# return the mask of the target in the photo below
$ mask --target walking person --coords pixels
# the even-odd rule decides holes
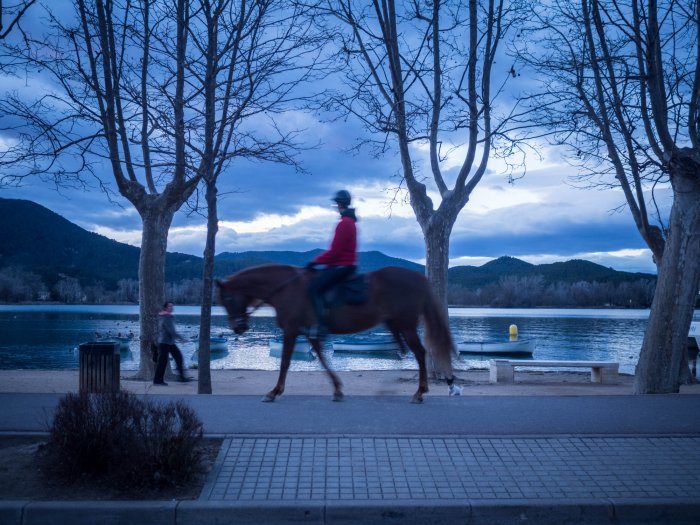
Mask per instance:
[[[334,236],[329,249],[316,257],[306,265],[307,269],[313,270],[315,266],[323,264],[327,266],[312,278],[307,291],[313,307],[316,319],[316,324],[310,328],[309,337],[322,341],[327,331],[324,313],[324,306],[323,294],[355,273],[357,262],[357,231],[356,224],[357,220],[354,208],[350,208],[351,196],[347,190],[339,190],[332,200],[336,203],[340,218],[335,230]]]
[[[184,338],[176,331],[174,321],[173,314],[174,306],[172,302],[165,302],[162,309],[159,313],[159,324],[158,355],[153,384],[167,386],[164,377],[169,355],[173,355],[179,374],[180,381],[185,382],[189,380],[185,375],[183,363],[183,357],[181,351],[175,344],[176,340],[184,341]]]

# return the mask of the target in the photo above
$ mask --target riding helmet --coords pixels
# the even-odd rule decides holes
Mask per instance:
[[[339,190],[335,195],[333,199],[337,204],[346,207],[350,206],[351,201],[351,197],[350,193],[346,190]]]

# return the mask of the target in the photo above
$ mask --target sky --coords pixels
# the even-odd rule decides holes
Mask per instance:
[[[359,251],[378,250],[388,255],[425,263],[423,235],[400,183],[401,160],[392,152],[377,159],[368,152],[350,153],[350,148],[365,131],[354,121],[323,122],[310,113],[288,115],[306,128],[310,141],[321,145],[299,154],[304,174],[287,167],[264,162],[236,161],[220,180],[219,228],[216,253],[255,250],[287,250],[302,251],[328,247],[338,216],[330,197],[341,188],[351,192],[358,219]],[[450,246],[450,266],[481,265],[504,254],[537,264],[583,258],[617,270],[656,273],[651,255],[635,227],[620,190],[579,187],[571,179],[577,172],[562,159],[562,150],[544,146],[539,155],[526,158],[526,174],[510,184],[502,161],[494,160],[459,217],[452,231]],[[20,187],[0,187],[0,197],[26,199],[39,203],[85,229],[138,247],[141,233],[140,218],[129,202],[119,196],[109,199],[94,182],[88,190],[56,189],[53,185],[34,178]],[[202,256],[205,240],[205,219],[184,209],[176,215],[169,235],[168,250]],[[32,89],[35,78],[19,80],[0,73],[0,96],[17,87]],[[418,144],[411,150],[421,175],[427,176],[427,151]],[[443,163],[448,175],[456,170],[461,160],[458,150]],[[0,148],[13,138],[0,129]],[[105,167],[103,180],[110,181],[109,170]]]

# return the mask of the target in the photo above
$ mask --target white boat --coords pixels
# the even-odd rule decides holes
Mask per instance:
[[[691,322],[691,323],[688,336],[690,338],[695,338],[696,343],[699,348],[700,348],[700,322]]]
[[[532,339],[519,339],[514,341],[500,341],[478,342],[465,341],[457,343],[457,350],[461,354],[507,355],[512,356],[531,356],[535,350],[536,342]]]
[[[351,340],[341,341],[333,341],[332,346],[334,352],[363,353],[399,352],[400,348],[397,342],[393,339],[382,339],[380,340],[359,340],[355,341]]]
[[[310,360],[315,358],[310,345],[305,339],[301,338],[296,339],[292,354],[292,359],[303,359]],[[273,357],[281,358],[283,345],[280,339],[269,340],[270,356]]]

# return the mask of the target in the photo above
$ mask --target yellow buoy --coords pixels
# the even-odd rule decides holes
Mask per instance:
[[[509,339],[512,341],[516,341],[518,338],[518,330],[517,325],[513,324],[511,324],[509,328]]]

